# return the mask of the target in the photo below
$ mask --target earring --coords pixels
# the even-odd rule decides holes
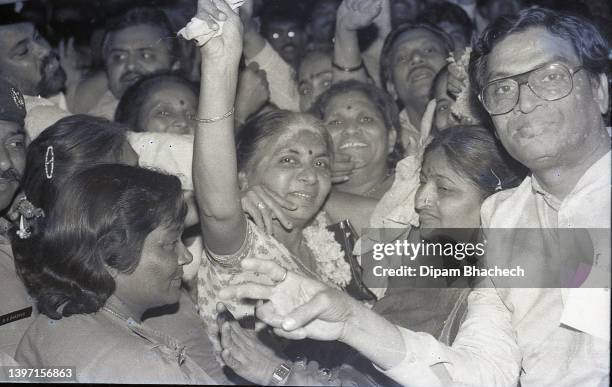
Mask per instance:
[[[498,177],[492,169],[490,169],[490,170],[493,175],[498,181],[495,188],[495,191],[499,191],[503,190],[501,179]]]

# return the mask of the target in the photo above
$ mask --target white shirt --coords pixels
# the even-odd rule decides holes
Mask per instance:
[[[270,98],[271,102],[281,109],[299,112],[299,94],[294,71],[290,65],[286,63],[278,53],[274,50],[270,44],[266,41],[264,48],[256,55],[252,58],[246,60],[247,65],[252,62],[257,62],[260,69],[265,70],[269,86]]]
[[[609,289],[512,289],[488,288],[474,290],[469,297],[468,314],[457,335],[452,347],[443,345],[427,334],[414,332],[400,328],[405,341],[406,355],[400,363],[384,373],[401,383],[411,385],[432,385],[432,381],[441,384],[433,379],[431,366],[442,363],[456,384],[484,386],[516,386],[520,380],[521,386],[607,386],[609,382],[609,338],[601,338],[601,329],[609,327],[610,316]],[[529,177],[517,188],[499,193],[486,200],[482,207],[483,226],[494,228],[555,228],[576,227],[610,229],[610,151],[585,173],[570,194],[560,202],[543,191],[535,179]],[[573,296],[591,301],[587,304],[571,302]],[[607,248],[595,243],[595,250]],[[587,323],[596,319],[595,327]]]

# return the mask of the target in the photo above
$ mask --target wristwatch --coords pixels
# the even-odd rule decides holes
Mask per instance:
[[[280,386],[284,385],[287,381],[291,373],[291,368],[286,364],[282,363],[275,369],[273,373],[271,378],[270,385],[275,386]]]

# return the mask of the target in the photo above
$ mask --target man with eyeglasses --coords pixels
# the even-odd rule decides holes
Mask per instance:
[[[498,19],[486,29],[474,47],[470,65],[471,84],[477,88],[483,105],[491,115],[497,135],[510,154],[529,168],[532,173],[518,187],[495,194],[483,202],[481,213],[487,245],[486,265],[521,263],[530,270],[545,266],[551,272],[537,272],[527,282],[505,277],[485,277],[469,295],[467,313],[451,346],[443,344],[430,335],[395,326],[340,292],[326,289],[314,281],[302,278],[277,266],[245,261],[243,266],[279,279],[277,285],[270,290],[258,285],[223,289],[227,297],[257,292],[273,301],[258,308],[258,316],[274,327],[277,334],[290,338],[311,338],[343,341],[359,351],[376,365],[381,372],[403,385],[418,386],[609,386],[610,265],[611,175],[610,140],[602,116],[607,113],[608,99],[606,68],[608,46],[596,27],[585,19],[536,8]],[[289,301],[276,295],[297,288],[303,296]],[[495,232],[511,237],[498,246],[489,238]],[[574,258],[587,258],[577,266],[582,272],[569,264]]]
[[[499,19],[485,30],[474,48],[470,65],[470,81],[479,92],[479,98],[490,115],[498,138],[511,155],[530,169],[531,173],[519,187],[493,195],[483,203],[481,213],[484,230],[505,229],[513,236],[520,235],[522,229],[541,229],[528,233],[561,236],[574,235],[558,230],[565,228],[583,228],[588,230],[591,246],[592,272],[608,272],[607,280],[598,283],[605,288],[528,288],[511,287],[517,283],[493,279],[493,287],[475,289],[470,295],[467,316],[460,328],[452,347],[442,345],[430,336],[401,329],[406,354],[401,362],[384,372],[397,381],[418,384],[419,376],[432,370],[444,385],[454,383],[483,386],[609,386],[610,262],[610,138],[603,120],[608,108],[607,67],[607,44],[595,26],[585,19],[536,8]],[[515,239],[502,254],[512,258],[523,247],[521,239]],[[544,260],[547,254],[538,249],[536,254],[522,256],[528,260]],[[559,251],[551,257],[560,260],[565,252]],[[575,248],[573,239],[567,246]]]

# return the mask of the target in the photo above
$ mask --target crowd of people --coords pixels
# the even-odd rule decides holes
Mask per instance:
[[[608,386],[610,371],[610,254],[611,196],[610,123],[611,6],[603,1],[489,0],[184,0],[126,1],[25,0],[0,6],[0,293],[0,381],[20,381],[8,369],[75,369],[70,380],[84,383],[217,384],[369,386]],[[559,249],[537,239],[543,234],[559,243],[562,228],[587,230],[586,274],[576,286],[534,283],[518,286],[493,278],[466,278],[453,282],[443,278],[375,275],[368,268],[373,243],[442,242],[456,246],[482,241],[492,229],[505,229],[511,243],[481,256],[389,256],[390,269],[422,264],[441,269],[524,261],[530,268],[557,260],[555,278],[574,278],[585,266],[571,267],[562,258],[586,249]],[[592,286],[593,273],[607,279]]]

